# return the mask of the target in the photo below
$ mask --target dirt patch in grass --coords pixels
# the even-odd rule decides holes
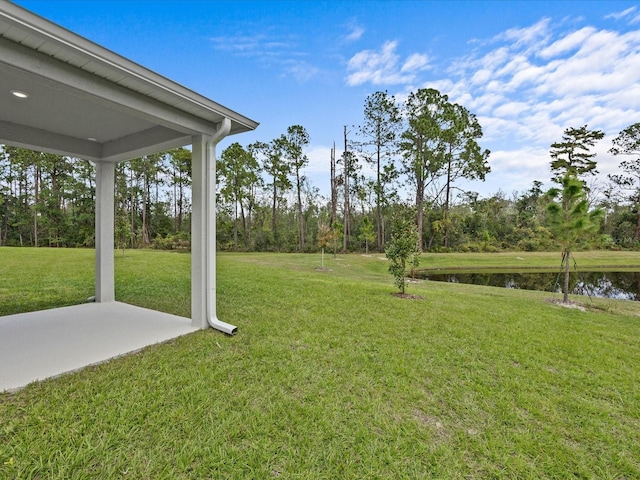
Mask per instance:
[[[579,303],[572,301],[566,302],[566,303],[559,299],[548,299],[547,302],[566,308],[577,309],[581,311],[585,311],[587,310],[585,306]]]
[[[426,298],[420,295],[403,293],[395,292],[397,293],[392,293],[393,296],[400,298],[411,300],[426,300]]]

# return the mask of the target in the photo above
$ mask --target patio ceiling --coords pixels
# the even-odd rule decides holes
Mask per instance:
[[[225,118],[231,121],[230,135],[256,129],[256,122],[100,46],[11,3],[0,1],[0,132],[0,143],[60,154],[95,161],[117,162],[190,144],[194,135],[213,134]],[[20,98],[15,94],[25,93],[27,98]]]

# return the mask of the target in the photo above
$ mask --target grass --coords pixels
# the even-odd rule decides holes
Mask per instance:
[[[502,272],[529,271],[560,271],[561,255],[557,252],[505,252],[488,254],[479,253],[463,254],[459,253],[441,254],[432,254],[426,253],[421,256],[421,268],[428,270],[458,271],[462,270],[475,271],[485,269],[489,271],[498,269]],[[579,269],[583,269],[591,271],[604,271],[608,270],[621,271],[629,270],[640,271],[640,252],[628,251],[621,252],[601,251],[588,251],[586,252],[573,252],[572,256]]]
[[[425,301],[397,299],[385,263],[377,255],[324,258],[328,271],[319,271],[320,255],[218,254],[218,311],[220,318],[241,327],[234,338],[212,330],[202,331],[83,371],[31,385],[13,394],[0,394],[0,478],[130,478],[141,479],[262,478],[348,479],[365,478],[529,478],[640,478],[640,370],[640,305],[634,302],[595,299],[587,311],[567,309],[545,301],[551,294],[436,282],[411,283],[408,291],[425,297]],[[141,251],[116,259],[117,299],[188,316],[188,255]],[[0,276],[1,309],[7,310],[5,298],[21,298],[15,291],[31,284],[25,279],[59,258],[59,271],[37,287],[65,286],[59,303],[86,298],[86,278],[92,278],[91,256],[84,251],[30,250],[12,269]],[[503,261],[492,255],[457,256],[457,266]],[[1,267],[24,251],[0,248]],[[452,261],[446,256],[425,256],[423,264]],[[615,255],[596,261],[609,263],[619,260]]]
[[[86,249],[38,249],[1,247],[0,252],[0,316],[24,312],[41,310],[81,303],[91,296],[95,294],[94,265],[94,251]]]

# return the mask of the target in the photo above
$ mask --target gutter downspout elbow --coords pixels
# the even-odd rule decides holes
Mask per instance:
[[[209,163],[207,167],[207,182],[208,214],[207,221],[208,237],[212,245],[210,243],[207,253],[207,294],[208,298],[207,303],[207,322],[213,328],[221,331],[229,335],[236,335],[238,328],[235,326],[218,319],[216,315],[216,243],[216,227],[215,220],[216,201],[215,196],[216,192],[215,171],[215,147],[221,140],[229,134],[231,127],[231,120],[225,117],[219,127],[211,138],[207,140],[207,146]]]
[[[223,332],[227,334],[232,336],[236,334],[238,329],[237,326],[235,326],[217,319],[217,317],[213,316],[208,316],[207,319],[210,326],[215,329]]]

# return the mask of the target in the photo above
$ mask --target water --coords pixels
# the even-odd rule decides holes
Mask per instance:
[[[433,281],[439,281],[501,287],[519,289],[535,290],[561,293],[565,274],[551,273],[477,273],[461,274],[457,273],[437,274],[424,272],[418,272],[416,276]],[[570,279],[570,293],[595,297],[640,301],[640,272],[571,272]]]

